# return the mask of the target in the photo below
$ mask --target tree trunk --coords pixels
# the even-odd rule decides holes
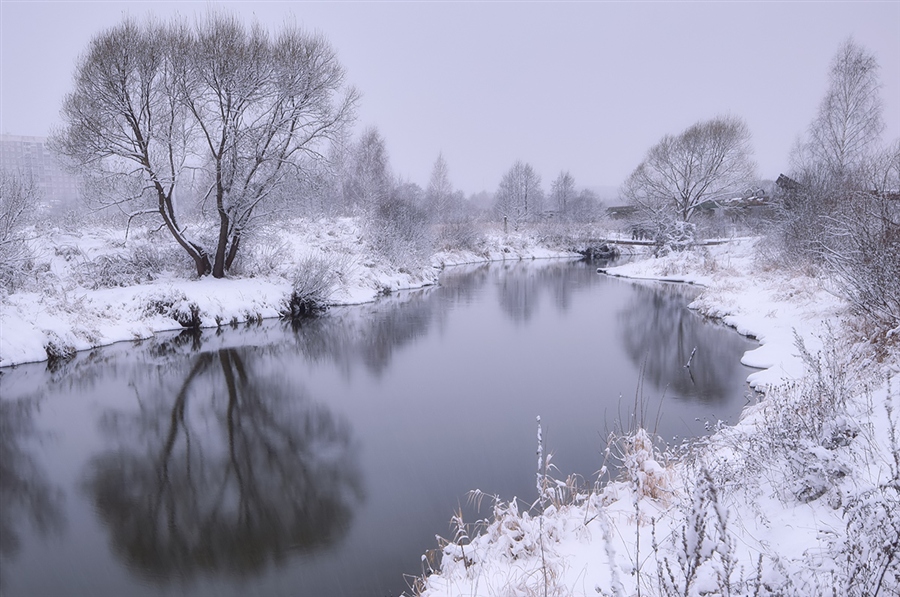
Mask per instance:
[[[192,244],[197,254],[195,257],[192,253],[192,257],[194,260],[198,278],[207,275],[211,272],[211,265],[207,254],[199,247]]]
[[[223,209],[219,209],[220,221],[220,227],[214,265],[212,273],[215,278],[222,278],[225,276],[226,262],[226,250],[228,242],[228,238],[229,218],[227,212]]]
[[[239,246],[241,238],[240,232],[236,232],[232,237],[227,256],[225,262],[225,270],[227,271],[231,269],[233,263],[237,253]]]
[[[194,262],[198,277],[201,277],[210,273],[211,267],[207,253],[200,247],[194,243],[186,239],[178,228],[170,213],[171,201],[162,188],[157,187],[158,201],[159,211],[168,229],[175,239],[178,244],[187,252]]]

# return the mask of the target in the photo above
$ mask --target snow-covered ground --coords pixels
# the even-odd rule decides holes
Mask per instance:
[[[152,234],[145,230],[132,230],[127,240],[124,232],[101,228],[72,232],[55,228],[36,232],[31,247],[35,260],[28,280],[12,293],[0,288],[0,367],[48,359],[48,353],[58,356],[120,341],[145,338],[157,332],[183,327],[181,321],[198,321],[203,328],[279,316],[287,311],[294,273],[310,258],[325,259],[336,272],[336,281],[328,302],[335,304],[361,304],[389,292],[435,284],[440,270],[445,266],[475,262],[572,256],[567,252],[548,249],[526,234],[489,234],[476,250],[444,252],[434,255],[431,262],[415,269],[387,265],[366,246],[358,219],[352,218],[313,220],[294,220],[259,232],[254,240],[244,244],[244,258],[252,262],[252,277],[237,275],[224,279],[191,279],[186,257],[164,233]],[[165,271],[171,262],[179,271]]]
[[[762,346],[745,354],[744,363],[762,368],[749,381],[766,395],[746,409],[739,423],[676,453],[664,453],[644,431],[637,430],[613,443],[610,455],[622,471],[618,479],[578,491],[564,482],[539,473],[534,495],[523,501],[495,499],[486,519],[473,525],[454,519],[458,531],[422,562],[431,574],[420,579],[417,591],[430,597],[449,595],[895,595],[900,593],[900,366],[896,344],[886,347],[869,344],[840,299],[827,292],[821,280],[768,267],[755,257],[754,240],[748,239],[609,268],[609,275],[683,281],[706,286],[692,307],[760,340]]]

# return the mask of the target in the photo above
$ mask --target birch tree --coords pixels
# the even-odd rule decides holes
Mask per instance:
[[[882,104],[879,93],[878,63],[876,57],[848,38],[840,47],[833,59],[829,73],[829,86],[819,108],[817,116],[810,126],[808,141],[803,148],[805,161],[814,163],[828,172],[831,178],[843,178],[857,175],[871,160],[878,146],[884,126],[882,115]]]
[[[345,165],[349,171],[346,176],[345,193],[351,204],[360,206],[369,213],[386,200],[391,191],[392,181],[389,156],[384,138],[376,127],[369,127],[362,134],[360,139],[351,147],[349,163]]]
[[[882,147],[883,121],[877,58],[849,38],[839,48],[831,63],[828,87],[805,140],[795,152],[792,177],[801,184],[785,201],[779,230],[782,249],[793,259],[799,258],[824,265],[833,273],[837,289],[850,303],[855,311],[880,324],[882,330],[895,329],[900,323],[900,202],[896,199],[900,184],[900,140]]]
[[[454,200],[454,191],[449,176],[447,163],[441,152],[437,158],[434,164],[426,192],[426,202],[430,211],[439,222],[445,221],[448,217],[452,209]]]

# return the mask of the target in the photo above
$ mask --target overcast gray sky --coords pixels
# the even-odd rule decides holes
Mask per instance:
[[[331,41],[348,72],[348,80],[362,92],[358,126],[377,126],[386,140],[394,172],[425,186],[438,153],[443,151],[453,183],[467,193],[495,189],[503,173],[519,158],[531,163],[542,175],[546,189],[561,169],[570,170],[579,186],[619,185],[664,133],[677,133],[694,122],[723,114],[739,115],[749,124],[761,177],[772,178],[788,167],[789,150],[813,118],[825,90],[828,66],[840,43],[850,36],[879,57],[887,139],[900,138],[900,2],[574,2],[362,2],[152,2],[2,1],[2,74],[0,80],[0,132],[12,134],[45,136],[58,122],[59,105],[70,87],[75,61],[94,35],[121,20],[123,14],[192,17],[217,4],[251,21],[254,17],[273,29],[291,17],[306,28],[319,30]]]

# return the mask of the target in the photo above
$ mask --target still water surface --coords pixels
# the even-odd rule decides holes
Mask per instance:
[[[165,335],[135,344],[120,344],[85,353],[62,365],[35,364],[2,370],[0,391],[0,593],[11,596],[274,595],[397,595],[406,588],[403,575],[420,573],[420,554],[436,546],[435,533],[450,537],[447,521],[470,489],[533,501],[537,414],[542,417],[545,442],[562,474],[579,473],[589,478],[601,465],[606,432],[629,424],[639,380],[652,424],[662,398],[658,432],[669,440],[703,433],[707,422],[735,421],[746,401],[748,369],[738,361],[755,344],[687,310],[693,289],[661,284],[637,284],[598,275],[591,263],[533,262],[450,269],[436,288],[398,294],[371,305],[332,309],[324,316],[295,326],[277,321],[197,334]],[[694,346],[697,350],[690,372],[683,367]]]

